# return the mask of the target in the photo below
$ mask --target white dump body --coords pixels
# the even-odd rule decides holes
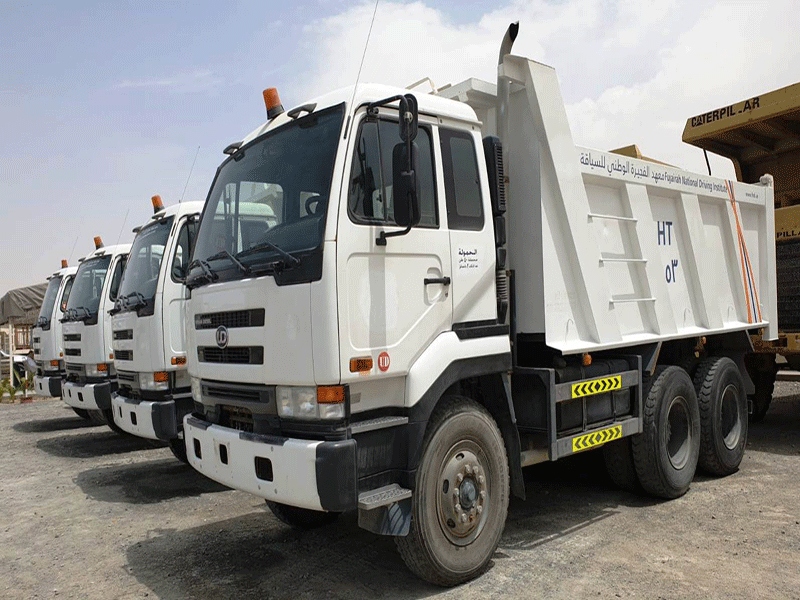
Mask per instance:
[[[575,146],[554,69],[518,56],[506,56],[499,69],[512,82],[508,110],[509,125],[505,140],[508,210],[506,217],[510,269],[514,270],[516,332],[545,335],[546,344],[566,354],[629,346],[658,341],[764,327],[766,340],[777,337],[773,193],[771,178],[764,178],[763,185],[749,185],[692,173],[661,164]],[[441,91],[442,95],[470,103],[484,124],[484,134],[495,134],[495,86],[473,79]]]

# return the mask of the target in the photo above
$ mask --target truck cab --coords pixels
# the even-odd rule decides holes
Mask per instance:
[[[116,299],[130,247],[129,243],[104,247],[101,238],[95,237],[95,250],[81,261],[76,272],[67,303],[62,330],[66,379],[62,387],[62,398],[69,407],[88,412],[95,416],[100,412],[110,428],[117,430],[111,414],[111,394],[117,386],[111,343],[111,317],[108,312]]]
[[[113,356],[119,386],[111,398],[114,420],[120,429],[135,436],[167,442],[179,459],[186,461],[182,434],[183,416],[193,409],[187,365],[183,318],[187,291],[183,283],[203,204],[199,202],[180,203],[164,208],[159,196],[153,196],[154,215],[137,229],[111,318]]]
[[[32,332],[32,342],[37,369],[34,379],[34,388],[37,395],[56,397],[60,397],[62,382],[65,374],[62,335],[62,318],[66,310],[66,305],[77,268],[67,266],[67,261],[62,259],[62,268],[48,278],[48,284],[40,312]]]

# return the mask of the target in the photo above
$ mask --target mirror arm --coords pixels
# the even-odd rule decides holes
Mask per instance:
[[[403,236],[407,234],[411,231],[412,226],[409,224],[405,229],[400,231],[390,232],[381,231],[375,242],[377,246],[387,246],[387,238],[392,237],[398,237]]]

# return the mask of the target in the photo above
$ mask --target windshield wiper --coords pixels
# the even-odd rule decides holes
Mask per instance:
[[[116,299],[114,308],[109,311],[109,314],[116,314],[125,310],[132,310],[146,305],[147,301],[143,295],[137,291],[133,291]],[[130,302],[129,301],[132,297],[134,301]]]
[[[48,317],[44,316],[40,316],[37,320],[35,324],[35,327],[42,327],[42,328],[46,327],[49,323],[50,319]]]
[[[92,318],[92,314],[90,310],[83,306],[71,308],[65,312],[66,320],[69,321],[85,321]],[[79,310],[84,311],[85,315],[82,317],[79,316]]]
[[[257,253],[263,250],[272,250],[278,253],[288,262],[290,266],[297,266],[301,263],[300,259],[290,254],[278,246],[270,242],[266,241],[257,244],[236,254],[236,257],[242,257]]]
[[[201,259],[195,259],[187,265],[186,272],[190,273],[193,268],[198,267],[201,269],[202,273],[199,275],[191,278],[191,282],[187,276],[186,285],[191,288],[194,287],[198,287],[199,284],[198,280],[204,280],[207,282],[213,282],[218,279],[218,275],[210,266],[207,262]],[[195,283],[198,283],[198,285],[191,285]]]
[[[237,257],[231,254],[227,250],[223,250],[213,255],[204,260],[207,263],[225,258],[229,259],[232,263],[238,267],[244,274],[250,274],[250,268],[246,266],[237,259]]]

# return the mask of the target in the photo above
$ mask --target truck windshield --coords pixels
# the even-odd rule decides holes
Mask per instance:
[[[49,326],[59,288],[61,284],[62,279],[59,275],[58,277],[52,277],[49,281],[38,318],[35,326],[47,329]]]
[[[163,259],[170,231],[174,221],[174,217],[168,217],[145,227],[138,232],[132,246],[117,297],[121,300],[123,309],[130,308],[152,301],[155,297],[160,269]]]
[[[205,275],[210,280],[210,267],[215,278],[230,279],[267,267],[295,268],[301,264],[304,252],[313,251],[321,246],[339,134],[341,130],[344,108],[339,106],[299,118],[257,139],[240,150],[220,168],[207,200],[193,255],[193,265],[186,282]],[[207,263],[198,265],[198,259]]]
[[[99,309],[104,283],[111,260],[110,254],[86,260],[79,267],[75,276],[71,292],[67,303],[68,319],[73,313],[75,318],[87,317],[96,313]]]

